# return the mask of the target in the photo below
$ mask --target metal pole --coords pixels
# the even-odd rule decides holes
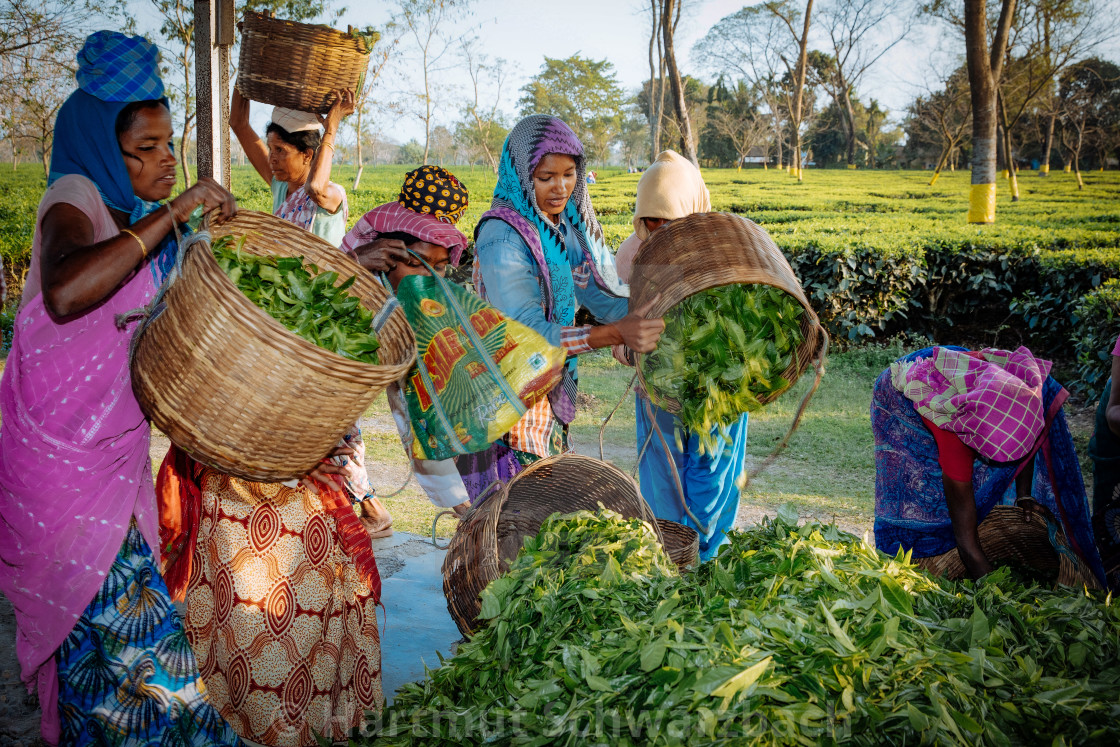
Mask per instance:
[[[195,41],[196,83],[198,175],[211,177],[229,189],[231,178],[230,139],[228,122],[230,91],[229,83],[230,51],[234,41],[234,0],[195,0]]]

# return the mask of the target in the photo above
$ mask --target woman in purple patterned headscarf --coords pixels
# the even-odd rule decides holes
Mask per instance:
[[[603,244],[603,235],[587,193],[585,153],[579,139],[562,120],[548,115],[532,115],[518,122],[504,143],[492,205],[476,226],[475,286],[479,293],[507,316],[536,330],[554,345],[563,345],[570,355],[562,381],[547,397],[531,408],[507,435],[486,451],[457,459],[472,501],[496,481],[506,481],[528,463],[563,450],[568,423],[574,418],[577,376],[576,355],[620,343],[640,352],[652,351],[664,327],[662,319],[646,320],[644,308],[629,314],[626,287],[619,282],[612,255]],[[575,326],[576,306],[582,305],[604,324],[600,326]]]

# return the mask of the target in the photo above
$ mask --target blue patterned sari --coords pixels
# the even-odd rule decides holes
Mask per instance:
[[[58,651],[59,705],[62,745],[126,745],[130,747],[239,745],[240,739],[207,700],[196,660],[148,546],[134,522],[102,586]]]

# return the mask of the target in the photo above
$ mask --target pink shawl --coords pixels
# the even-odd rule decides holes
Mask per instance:
[[[447,248],[451,264],[456,266],[467,245],[467,238],[463,233],[453,226],[439,220],[432,215],[417,213],[395,202],[377,206],[365,214],[345,236],[340,247],[344,251],[353,256],[356,248],[376,239],[381,233],[403,232],[429,243]]]
[[[15,318],[13,342],[0,386],[0,452],[0,588],[14,605],[17,621],[17,651],[23,681],[30,687],[37,683],[42,711],[42,735],[49,742],[58,742],[57,681],[54,654],[100,587],[121,546],[133,517],[158,560],[158,532],[149,453],[150,429],[131,389],[128,352],[131,331],[117,328],[114,315],[145,305],[155,292],[152,274],[143,265],[111,297],[80,316],[57,322],[49,314],[36,287]],[[92,182],[75,174],[59,179],[47,192],[39,208],[37,223],[51,206],[60,202],[72,204],[91,218],[99,242],[117,231]],[[33,242],[32,264],[39,262],[40,238],[38,229]]]

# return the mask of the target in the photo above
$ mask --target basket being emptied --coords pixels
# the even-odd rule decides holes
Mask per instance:
[[[415,360],[415,338],[399,306],[393,309],[378,331],[380,365],[371,365],[341,356],[296,336],[243,295],[217,265],[207,241],[198,241],[184,255],[180,274],[169,286],[133,344],[132,383],[139,403],[154,425],[197,461],[232,475],[252,481],[280,481],[300,478],[312,470],[387,386],[405,375]],[[267,213],[241,210],[233,219],[212,226],[212,236],[245,237],[241,252],[257,255],[300,256],[324,270],[339,273],[339,283],[354,276],[350,292],[376,317],[390,298],[387,290],[351,258],[318,236]]]

